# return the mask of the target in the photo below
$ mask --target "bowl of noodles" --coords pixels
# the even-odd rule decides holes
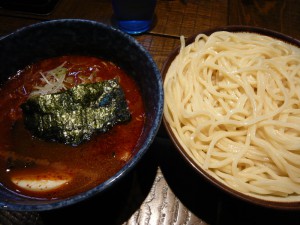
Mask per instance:
[[[209,181],[231,195],[251,203],[267,207],[281,209],[300,209],[300,60],[300,41],[280,33],[261,28],[237,26],[228,26],[202,32],[186,39],[180,37],[180,46],[171,53],[162,70],[164,84],[165,100],[163,122],[172,141],[183,157],[191,166]]]
[[[110,26],[95,21],[76,19],[61,19],[37,23],[20,29],[0,39],[1,62],[0,69],[0,90],[2,98],[0,100],[0,209],[23,211],[45,211],[73,205],[103,192],[115,185],[128,174],[143,157],[154,139],[161,123],[163,111],[163,89],[161,76],[156,64],[146,49],[132,37]]]

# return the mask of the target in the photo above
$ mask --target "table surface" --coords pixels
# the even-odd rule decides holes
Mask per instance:
[[[184,160],[170,141],[162,123],[157,136],[146,155],[131,173],[117,185],[105,193],[75,205],[52,211],[40,212],[13,212],[0,210],[0,224],[36,224],[40,225],[53,224],[69,224],[81,222],[85,224],[123,224],[127,225],[136,224],[170,224],[174,225],[219,224],[300,224],[300,212],[270,209],[250,204],[235,198],[219,190],[197,174]],[[187,37],[208,29],[230,25],[246,25],[267,28],[300,39],[300,3],[296,0],[158,0],[154,27],[151,31],[134,37],[148,50],[156,62],[159,69],[161,69],[170,52],[180,44],[179,39],[180,34]],[[21,27],[42,21],[53,19],[70,18],[77,18],[94,20],[108,24],[113,25],[111,2],[107,0],[60,0],[52,7],[40,9],[24,8],[19,11],[12,8],[0,8],[0,36],[6,35]]]

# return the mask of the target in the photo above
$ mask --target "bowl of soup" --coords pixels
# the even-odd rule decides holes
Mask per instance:
[[[300,131],[299,126],[300,116],[299,112],[300,100],[299,92],[300,84],[300,44],[299,40],[271,30],[252,27],[230,26],[213,29],[201,32],[189,38],[180,37],[180,46],[171,53],[162,70],[164,82],[165,104],[163,122],[174,144],[185,160],[202,176],[226,193],[245,201],[262,206],[279,209],[300,209]]]
[[[38,23],[20,29],[0,39],[1,62],[0,69],[1,96],[0,105],[1,116],[0,123],[0,194],[0,208],[19,211],[39,211],[55,209],[77,203],[102,192],[116,183],[132,170],[144,155],[154,139],[161,123],[163,108],[163,90],[160,72],[150,54],[132,37],[112,27],[95,21],[75,19],[61,19]]]

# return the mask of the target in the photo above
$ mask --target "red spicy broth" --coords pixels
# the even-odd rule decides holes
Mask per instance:
[[[50,199],[67,197],[87,190],[103,182],[120,170],[133,154],[133,150],[142,131],[145,119],[145,113],[141,95],[138,87],[134,80],[129,76],[120,68],[111,62],[99,58],[83,56],[64,56],[60,57],[43,60],[35,64],[27,66],[24,70],[20,71],[14,76],[9,79],[7,83],[0,88],[0,116],[0,133],[1,137],[0,142],[0,181],[2,185],[10,190],[30,197]],[[124,92],[132,117],[130,121],[126,123],[116,125],[106,133],[96,135],[90,140],[76,147],[58,143],[44,141],[32,136],[30,132],[24,127],[23,122],[22,111],[19,106],[27,100],[30,93],[34,90],[35,85],[41,86],[41,72],[48,71],[62,65],[68,70],[65,80],[69,82],[68,86],[74,86],[81,83],[94,82],[113,78],[117,77]],[[34,191],[21,188],[12,182],[13,177],[25,177],[29,180],[32,174],[33,179],[49,178],[54,179],[71,178],[70,180],[55,190],[47,191]]]

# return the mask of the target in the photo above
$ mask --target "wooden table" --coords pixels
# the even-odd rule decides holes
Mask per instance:
[[[300,212],[292,212],[269,209],[247,203],[232,197],[218,189],[196,174],[194,170],[190,168],[176,150],[170,141],[162,125],[156,139],[141,163],[123,180],[115,187],[103,194],[69,207],[52,211],[42,212],[18,212],[0,211],[0,224],[71,224],[76,222],[86,224],[147,224],[151,225],[156,224],[188,225],[205,224],[300,224]],[[204,30],[227,25],[248,25],[262,27],[278,31],[300,40],[300,3],[294,0],[158,0],[155,25],[150,32],[134,37],[151,53],[160,70],[168,55],[179,43],[179,35],[187,37]],[[54,9],[47,14],[37,14],[26,12],[21,12],[0,8],[0,35],[6,35],[21,27],[38,22],[52,19],[69,18],[78,18],[94,20],[108,24],[112,24],[112,8],[109,0],[59,0]]]

